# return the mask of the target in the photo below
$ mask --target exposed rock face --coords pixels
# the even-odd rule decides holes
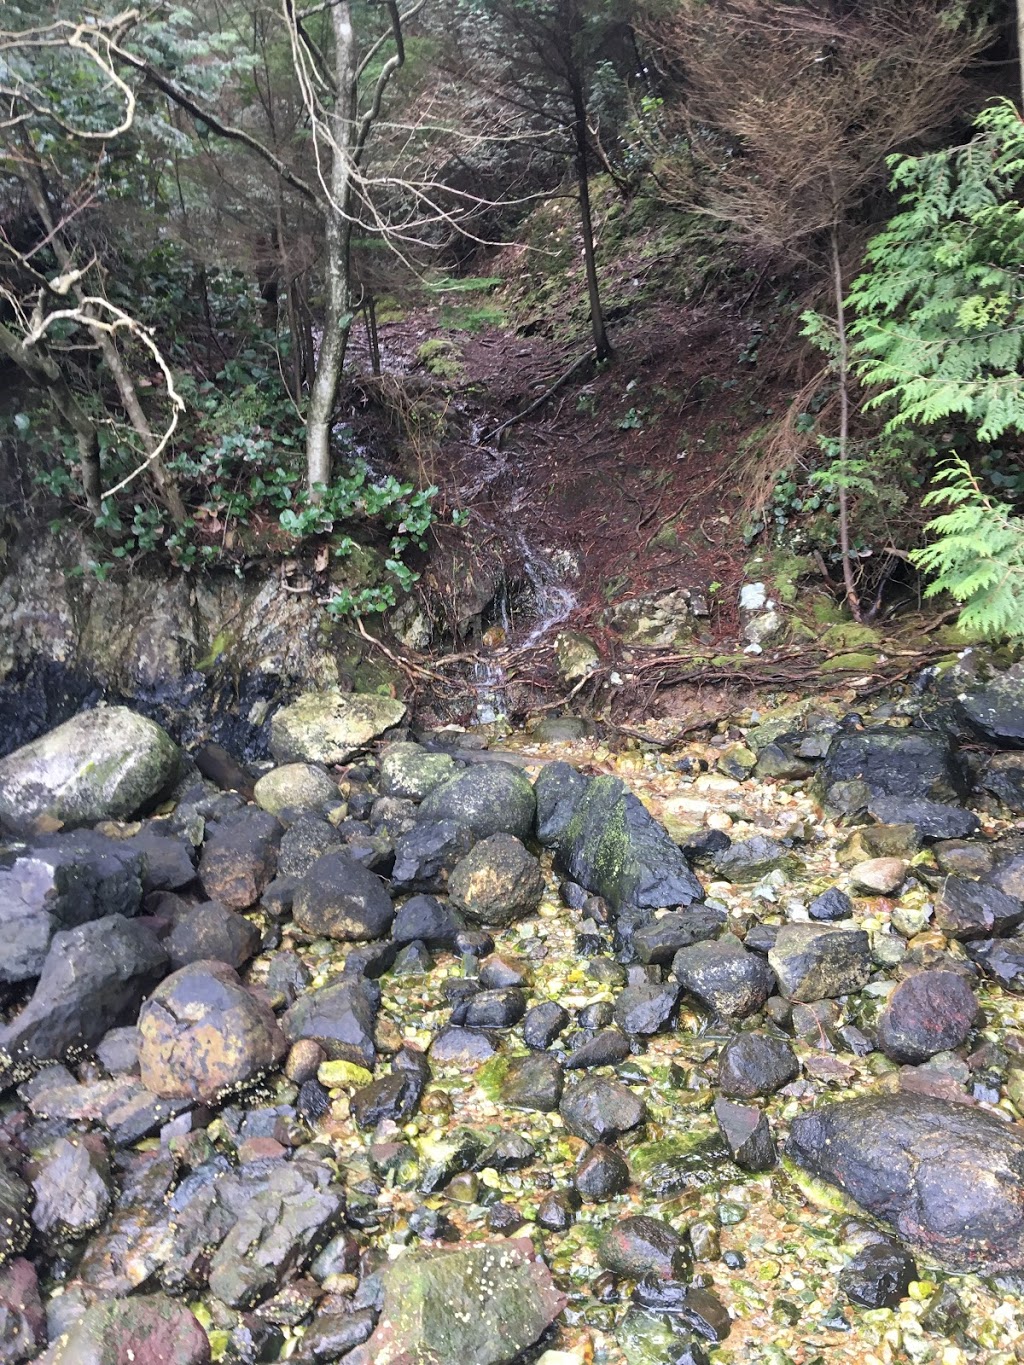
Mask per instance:
[[[423,1248],[407,1251],[384,1271],[384,1310],[371,1340],[345,1358],[353,1365],[408,1365],[429,1361],[434,1365],[508,1365],[538,1339],[566,1303],[528,1238],[476,1244],[449,1250]]]
[[[0,761],[0,820],[16,831],[32,831],[41,821],[58,822],[69,827],[111,819],[129,819],[155,800],[174,778],[181,762],[178,747],[159,725],[123,707],[98,707],[77,716]]]
[[[968,689],[957,697],[960,711],[972,728],[989,741],[1009,749],[1024,747],[1024,666],[1018,663],[1003,672],[996,674],[987,683]]]
[[[139,1057],[143,1084],[153,1093],[162,1097],[215,1101],[270,1069],[286,1053],[286,1042],[269,1008],[243,986],[234,971],[223,962],[197,961],[175,972],[162,983],[146,1003],[138,1019],[142,1043]]]
[[[270,724],[270,750],[279,763],[311,763],[331,765],[343,763],[374,739],[401,722],[406,714],[406,706],[396,699],[370,694],[344,694],[337,692],[306,692],[274,714]]]
[[[0,1031],[0,1089],[41,1062],[62,1058],[69,1049],[94,1044],[112,1027],[132,1021],[143,998],[161,978],[168,964],[167,952],[146,925],[114,915],[54,935],[35,991],[27,1007]]]
[[[786,1152],[804,1170],[838,1187],[865,1210],[891,1227],[902,1240],[956,1272],[1011,1273],[1024,1270],[1024,1134],[1018,1125],[1006,1123],[980,1110],[911,1093],[865,1097],[824,1107],[794,1120]]]

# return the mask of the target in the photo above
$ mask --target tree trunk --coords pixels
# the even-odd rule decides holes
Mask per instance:
[[[854,620],[860,622],[862,618],[862,610],[854,573],[850,546],[848,489],[845,484],[845,466],[848,456],[850,413],[849,380],[849,347],[846,329],[843,279],[837,229],[833,226],[831,234],[831,245],[834,300],[836,313],[837,365],[840,405],[839,458],[841,477],[839,488],[839,534],[845,592],[848,605]]]
[[[355,99],[357,86],[356,49],[350,0],[340,0],[330,8],[334,53],[333,75],[337,97],[328,122],[331,141],[329,202],[325,203],[326,289],[323,328],[308,404],[306,439],[307,482],[311,497],[317,498],[319,487],[331,483],[331,433],[336,399],[352,317],[350,308],[351,190],[352,160],[355,132]]]
[[[588,135],[585,103],[582,86],[577,72],[569,78],[573,105],[573,127],[580,219],[595,356],[599,362],[609,360],[613,351],[608,339],[598,280],[589,186],[588,163]]]

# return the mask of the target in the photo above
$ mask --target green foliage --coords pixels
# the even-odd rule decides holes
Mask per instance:
[[[887,433],[927,432],[941,423],[962,434],[945,438],[944,444],[989,443],[1024,430],[1024,214],[1018,198],[1024,179],[1024,125],[1015,107],[1004,99],[983,111],[976,121],[977,134],[968,145],[923,156],[890,158],[893,188],[900,193],[900,209],[869,245],[865,258],[870,268],[851,287],[853,358],[861,380],[874,390],[866,406],[887,410]],[[926,506],[947,508],[927,526],[933,542],[912,557],[933,579],[929,592],[949,592],[963,606],[961,625],[988,634],[1024,637],[1024,522],[1010,505],[984,488],[983,477],[1000,492],[1019,493],[1021,474],[1002,469],[991,453],[976,474],[961,454],[954,454],[935,476],[937,486],[924,500]]]
[[[914,554],[915,563],[934,576],[927,594],[948,593],[963,606],[958,623],[963,629],[990,636],[1024,636],[1024,519],[1015,514],[1011,506],[987,494],[965,460],[956,456],[935,474],[936,487],[925,498],[926,505],[948,508],[929,524],[934,542]]]
[[[888,427],[927,426],[956,417],[965,420],[980,441],[991,442],[1010,430],[1024,430],[1024,214],[1015,196],[1024,176],[1024,126],[1013,104],[1002,100],[978,115],[978,135],[966,146],[922,156],[890,158],[893,189],[900,193],[901,209],[872,241],[865,256],[870,269],[853,282],[849,301],[857,316],[852,328],[853,352],[861,379],[876,390],[868,405],[893,408]]]

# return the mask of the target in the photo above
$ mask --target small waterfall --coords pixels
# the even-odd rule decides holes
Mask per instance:
[[[525,578],[529,584],[530,616],[532,623],[523,638],[515,639],[515,623],[507,585],[503,585],[495,600],[495,622],[504,632],[506,641],[495,658],[479,661],[474,667],[475,688],[477,696],[476,723],[482,725],[493,724],[506,714],[507,704],[504,693],[505,673],[502,657],[513,650],[528,649],[540,643],[549,633],[567,620],[577,602],[577,596],[567,584],[550,556],[531,545],[520,530],[514,538],[523,560]]]

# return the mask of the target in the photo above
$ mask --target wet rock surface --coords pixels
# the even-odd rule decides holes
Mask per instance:
[[[30,836],[0,848],[0,1040],[9,1040],[0,1108],[0,1361],[57,1360],[267,1360],[637,1365],[798,1360],[812,1352],[826,1362],[1009,1359],[1024,1319],[1011,1276],[1024,1272],[1024,1043],[1024,853],[996,792],[968,801],[967,769],[951,738],[909,726],[910,702],[881,704],[877,717],[808,710],[738,722],[680,752],[605,741],[580,726],[544,728],[496,758],[479,753],[479,737],[340,739],[341,694],[327,694],[305,739],[280,765],[199,764],[233,792],[190,777],[158,817]],[[969,756],[972,774],[1007,767]]]

